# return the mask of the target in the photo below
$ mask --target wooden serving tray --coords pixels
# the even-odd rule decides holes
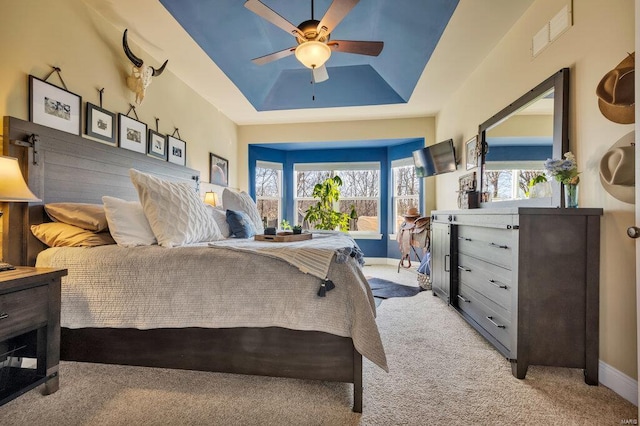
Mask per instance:
[[[295,234],[288,232],[280,232],[275,235],[271,235],[259,234],[254,236],[254,240],[257,241],[283,242],[301,241],[305,240],[312,239],[312,234],[310,233]]]

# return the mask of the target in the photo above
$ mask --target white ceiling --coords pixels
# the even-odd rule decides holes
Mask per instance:
[[[461,0],[424,71],[408,103],[404,104],[358,107],[328,108],[303,110],[257,111],[157,0],[82,0],[115,26],[121,32],[129,28],[129,41],[139,45],[155,59],[157,67],[169,57],[169,63],[165,72],[173,73],[215,106],[232,121],[239,125],[396,118],[435,116],[449,98],[491,50],[508,31],[534,0]],[[238,37],[244,36],[240,29]]]

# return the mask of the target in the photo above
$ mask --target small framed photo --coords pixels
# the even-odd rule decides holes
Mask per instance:
[[[169,162],[183,166],[186,166],[186,142],[183,141],[172,136],[168,136],[168,160]]]
[[[119,136],[119,146],[126,149],[144,154],[146,153],[147,147],[147,126],[146,124],[129,117],[126,115],[120,113],[118,114]]]
[[[167,160],[167,139],[165,135],[161,134],[156,131],[149,129],[148,134],[148,145],[147,154],[160,159]]]
[[[228,160],[215,154],[210,153],[210,183],[222,186],[228,186],[228,166],[229,168]]]
[[[35,123],[77,135],[81,135],[81,111],[82,99],[80,96],[63,89],[39,79],[29,74],[29,120]]]
[[[116,142],[115,123],[116,117],[114,113],[108,111],[91,103],[87,102],[86,105],[86,135],[96,138],[115,146]]]
[[[477,143],[478,139],[476,135],[474,137],[467,141],[465,145],[466,163],[466,169],[469,170],[477,167],[478,159],[478,145]]]

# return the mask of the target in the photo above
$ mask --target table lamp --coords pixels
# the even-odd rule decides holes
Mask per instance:
[[[209,191],[205,193],[205,195],[204,202],[214,207],[218,205],[218,196],[217,192]]]
[[[24,179],[20,170],[18,160],[12,157],[0,156],[0,202],[22,202],[41,201],[29,189]],[[6,269],[10,269],[10,265],[0,263],[0,270]],[[0,217],[4,214],[0,208]]]

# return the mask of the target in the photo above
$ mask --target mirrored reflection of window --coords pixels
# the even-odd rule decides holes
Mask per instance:
[[[485,158],[485,165],[483,178],[484,186],[483,191],[487,192],[491,201],[502,201],[529,198],[529,181],[539,174],[544,174],[543,162],[553,156],[553,134],[554,90],[551,89],[519,110],[515,112],[486,131],[486,140],[489,148]]]

